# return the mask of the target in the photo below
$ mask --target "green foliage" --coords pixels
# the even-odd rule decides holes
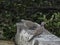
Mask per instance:
[[[18,21],[19,23],[21,19],[25,19],[29,20],[34,21],[40,24],[42,21],[46,22],[46,26],[45,24],[46,29],[48,29],[48,30],[53,32],[51,33],[58,35],[56,36],[60,36],[60,27],[59,29],[60,25],[60,12],[54,13],[53,10],[51,15],[50,11],[48,11],[42,10],[41,13],[39,9],[39,11],[35,11],[38,10],[34,8],[39,8],[39,6],[48,6],[46,5],[51,6],[53,6],[53,3],[45,0],[46,1],[40,0],[26,0],[28,1],[24,0],[1,0],[0,3],[0,27],[4,32],[4,34],[3,35],[7,38],[5,39],[10,39],[15,36],[16,30],[16,25],[15,25]],[[54,4],[55,4],[55,3],[54,2]],[[31,9],[30,10],[30,8],[31,8]]]
[[[45,25],[47,29],[53,33],[54,34],[60,37],[60,13],[59,12],[57,13],[53,13],[53,14],[50,20],[47,21],[49,22],[45,22],[48,24]]]

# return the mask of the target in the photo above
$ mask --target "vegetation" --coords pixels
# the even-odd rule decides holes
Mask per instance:
[[[49,10],[42,10],[42,11],[38,10],[39,7],[41,6],[42,7],[42,6],[55,6],[56,5],[57,6],[57,3],[56,2],[54,3],[49,1],[46,1],[47,0],[43,1],[43,0],[27,0],[27,1],[26,0],[0,0],[0,28],[1,28],[1,30],[3,30],[4,31],[4,34],[3,34],[6,37],[6,39],[10,39],[15,36],[15,33],[16,33],[16,24],[17,22],[20,22],[21,19],[27,19],[28,20],[34,21],[40,24],[43,21],[46,22],[45,28],[46,27],[46,29],[47,29],[52,32],[50,32],[60,37],[60,28],[59,27],[60,27],[60,12],[59,11],[54,11],[53,10],[51,11],[51,10],[49,11]],[[58,0],[57,2],[59,2]],[[37,9],[35,9],[36,7]],[[59,6],[59,5],[58,5]]]

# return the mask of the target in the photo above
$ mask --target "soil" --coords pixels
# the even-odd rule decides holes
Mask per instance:
[[[1,40],[0,41],[0,45],[15,45],[13,41]]]

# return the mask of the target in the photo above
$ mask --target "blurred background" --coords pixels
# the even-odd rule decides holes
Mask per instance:
[[[53,34],[54,34],[59,37],[60,37],[60,0],[0,0],[0,39],[8,39],[6,40],[11,39],[13,39],[14,35],[15,37],[16,31],[16,23],[20,22],[21,19],[24,19],[31,20],[31,21],[39,23],[39,24],[44,21],[45,23],[46,21],[45,28]]]

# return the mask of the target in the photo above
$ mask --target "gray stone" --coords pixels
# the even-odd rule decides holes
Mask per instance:
[[[0,30],[0,39],[4,38],[3,37],[3,32],[4,31]]]
[[[28,31],[26,31],[27,29],[25,29],[25,27],[23,26],[24,24],[23,23],[17,23],[17,32],[15,37],[15,41],[16,41],[17,45],[60,45],[60,38],[57,37],[58,37],[50,33],[50,32],[45,29],[43,26],[41,28],[43,28],[42,30],[44,31],[41,34],[33,38],[30,42],[28,40],[30,40],[34,36],[28,32],[34,32],[28,29]],[[24,28],[20,30],[20,26],[21,28]],[[21,26],[22,25],[22,27]],[[39,24],[38,25],[39,25]],[[40,25],[41,26],[41,25]],[[20,30],[20,31],[19,30]]]

